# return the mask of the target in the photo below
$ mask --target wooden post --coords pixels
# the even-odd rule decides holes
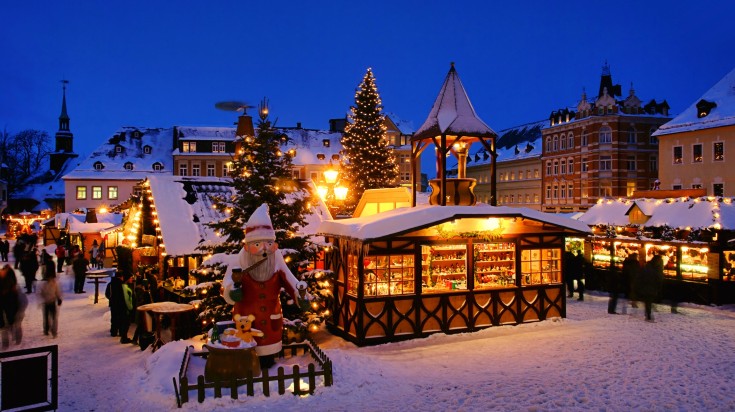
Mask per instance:
[[[204,376],[200,374],[197,378],[197,384],[198,402],[201,403],[204,401],[205,397],[205,383]]]
[[[316,383],[315,366],[313,363],[309,363],[308,368],[308,381],[309,385],[308,392],[311,394],[313,394],[316,387]]]
[[[323,367],[325,375],[325,386],[332,386],[333,382],[332,368],[332,364],[331,360],[328,360],[324,363]]]
[[[300,381],[299,366],[294,364],[293,369],[293,378],[294,392],[293,390],[294,395],[300,395],[302,394],[300,386]]]
[[[188,378],[185,376],[181,377],[179,381],[180,389],[181,402],[184,403],[188,402],[189,398],[188,397]]]
[[[221,398],[222,395],[221,390],[221,381],[217,380],[215,380],[214,385],[214,397],[217,398]]]
[[[279,367],[278,370],[278,393],[282,396],[285,392],[285,380],[284,371],[283,367]]]
[[[238,391],[237,380],[238,379],[234,378],[230,381],[230,393],[231,399],[238,399]]]
[[[252,370],[247,370],[246,375],[247,392],[247,396],[254,396],[254,382]]]
[[[263,390],[263,392],[264,396],[268,397],[270,396],[270,392],[269,383],[270,382],[268,369],[263,368],[262,372]]]

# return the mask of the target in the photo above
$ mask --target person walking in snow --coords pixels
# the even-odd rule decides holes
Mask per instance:
[[[630,280],[638,277],[640,273],[641,267],[637,253],[632,253],[622,262],[622,271],[618,273],[616,269],[613,271],[609,287],[610,293],[610,299],[608,307],[608,314],[616,314],[618,297],[620,293],[624,293],[629,300],[630,298]],[[625,314],[625,306],[623,306],[623,311]]]
[[[2,347],[6,349],[9,345],[11,335],[15,337],[16,343],[20,343],[22,338],[22,330],[17,323],[18,317],[18,313],[21,308],[21,297],[22,293],[19,289],[15,272],[8,264],[0,270],[0,326],[2,337]]]
[[[39,267],[39,264],[36,256],[35,249],[28,252],[23,253],[20,263],[20,269],[23,276],[25,280],[26,289],[26,293],[29,294],[33,292],[33,283],[36,277],[36,273]]]
[[[83,253],[78,253],[72,262],[72,266],[75,278],[74,287],[74,292],[78,294],[84,293],[84,284],[86,277],[87,269],[90,262],[85,258]]]
[[[57,246],[55,250],[55,254],[57,258],[57,264],[56,271],[61,274],[63,267],[64,261],[66,257],[66,251],[62,244],[57,244]]]
[[[8,241],[5,237],[0,243],[0,256],[2,260],[2,262],[8,262],[8,257],[10,249],[10,246]]]
[[[57,306],[61,306],[62,302],[62,297],[61,290],[57,281],[55,270],[51,270],[47,272],[44,283],[41,287],[40,293],[42,301],[43,319],[43,331],[44,335],[48,335],[49,331],[55,339],[57,335],[58,329],[58,315]],[[53,267],[53,261],[51,261],[51,267]]]
[[[90,251],[90,264],[93,268],[97,268],[97,264],[98,252],[99,248],[97,240],[94,240]]]
[[[106,289],[105,295],[108,299],[111,314],[110,323],[111,321],[110,335],[113,337],[120,336],[120,343],[130,343],[131,339],[128,337],[128,333],[130,325],[130,312],[133,308],[132,295],[132,291],[127,283],[129,282],[124,276],[122,272],[116,272],[116,276],[111,280]]]
[[[564,277],[568,292],[567,297],[572,298],[574,294],[574,282],[575,278],[572,273],[573,267],[574,253],[570,250],[564,251],[563,260]]]
[[[634,288],[636,296],[644,302],[645,312],[645,317],[647,321],[653,321],[652,312],[653,301],[659,297],[663,283],[663,273],[664,263],[661,255],[655,254],[651,260],[647,262],[638,278],[638,281],[634,283]]]

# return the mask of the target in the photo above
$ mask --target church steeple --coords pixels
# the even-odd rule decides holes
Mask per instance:
[[[61,113],[59,117],[59,128],[55,135],[55,151],[50,154],[50,164],[51,170],[59,173],[68,159],[77,156],[73,151],[73,135],[70,129],[70,118],[67,113],[66,92],[66,88],[69,81],[64,79],[60,81],[62,84],[62,102]]]

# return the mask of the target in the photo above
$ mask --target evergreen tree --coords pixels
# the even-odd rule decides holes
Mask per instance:
[[[221,244],[204,249],[214,253],[238,253],[243,245],[245,224],[254,211],[263,203],[268,204],[271,220],[276,233],[276,240],[292,273],[307,283],[307,290],[314,298],[310,304],[299,307],[290,301],[286,294],[281,295],[287,327],[294,329],[305,329],[310,325],[314,328],[323,321],[328,310],[331,293],[329,281],[331,274],[321,270],[306,271],[308,263],[314,261],[319,249],[309,238],[298,234],[298,230],[306,225],[305,216],[311,209],[311,194],[292,177],[292,159],[295,151],[281,151],[288,142],[288,137],[278,132],[268,119],[267,101],[264,99],[259,108],[260,118],[254,136],[237,136],[238,147],[230,174],[235,194],[230,198],[214,198],[214,207],[226,212],[227,218],[209,225],[219,232],[223,240]],[[226,270],[221,264],[208,268],[200,268],[193,273],[202,281],[209,282],[213,288],[201,304],[200,317],[205,325],[214,321],[231,319],[231,308],[219,294],[219,284]]]
[[[385,136],[384,116],[382,112],[382,106],[372,71],[369,67],[355,95],[355,106],[351,106],[351,112],[341,141],[345,155],[346,162],[342,165],[342,179],[349,183],[349,190],[345,205],[347,212],[353,211],[365,190],[377,188],[394,187],[398,174],[398,166],[392,150],[388,146]]]

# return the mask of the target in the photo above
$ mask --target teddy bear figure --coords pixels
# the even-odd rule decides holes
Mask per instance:
[[[254,341],[253,336],[263,337],[263,332],[257,329],[252,328],[252,323],[256,318],[251,314],[243,316],[244,315],[235,314],[233,318],[235,322],[235,328],[237,331],[234,335],[239,338],[243,341],[247,343],[251,343]]]

